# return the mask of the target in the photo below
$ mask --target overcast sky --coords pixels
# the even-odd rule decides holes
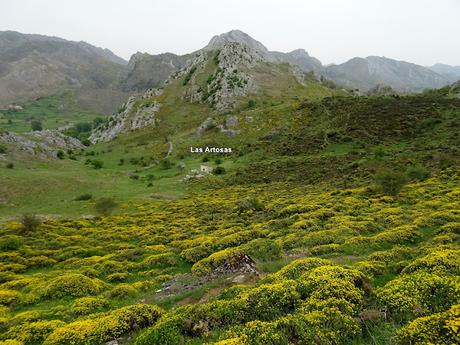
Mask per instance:
[[[242,30],[261,42],[271,50],[286,51],[303,48],[326,64],[343,62],[355,56],[365,57],[371,55],[384,56],[430,66],[437,62],[460,65],[460,0],[220,0],[0,0],[0,30],[13,30],[25,33],[36,33],[57,36],[72,40],[83,41],[109,49],[126,59],[138,51],[155,54],[167,51],[182,54],[204,47],[213,35],[236,29]]]

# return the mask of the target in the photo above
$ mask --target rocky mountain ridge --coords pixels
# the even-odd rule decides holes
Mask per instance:
[[[405,92],[419,92],[426,89],[442,87],[449,84],[450,80],[425,67],[403,61],[399,61],[383,57],[370,56],[365,58],[354,58],[342,64],[328,66],[324,71],[325,76],[333,80],[339,84],[349,88],[357,88],[361,90],[366,91],[380,84],[389,86],[398,91]]]
[[[438,88],[449,84],[457,80],[452,75],[453,71],[438,73],[436,67],[430,68],[406,62],[382,57],[372,56],[364,58],[354,58],[342,64],[323,66],[319,60],[311,56],[303,49],[297,49],[287,53],[271,51],[260,42],[240,30],[232,30],[228,32],[214,36],[206,46],[195,53],[202,51],[210,51],[221,48],[228,43],[238,43],[246,46],[257,52],[265,61],[275,63],[288,63],[304,72],[311,72],[318,76],[323,76],[346,88],[357,89],[366,92],[379,85],[386,85],[400,92],[419,92],[429,88]],[[143,65],[156,65],[157,61],[161,61],[161,65],[167,65],[169,60],[174,59],[183,63],[182,67],[186,64],[186,60],[192,57],[194,53],[182,56],[172,54],[168,56],[158,55],[144,55],[139,57]],[[143,76],[166,75],[165,71],[160,68],[147,71]],[[177,72],[181,67],[179,63],[167,68],[168,72]],[[161,86],[162,82],[158,79],[153,80],[148,86],[153,87]],[[130,76],[125,83],[130,84]],[[132,74],[136,74],[135,67]],[[448,68],[455,68],[449,65]]]
[[[260,42],[240,30],[233,30],[213,37],[205,47],[195,52],[184,55],[169,53],[154,55],[146,53],[135,53],[128,63],[108,50],[96,47],[84,42],[71,42],[60,38],[37,35],[27,35],[9,31],[0,32],[0,105],[6,106],[12,103],[18,103],[67,89],[78,90],[77,99],[86,107],[91,107],[101,112],[112,113],[125,100],[134,93],[142,93],[146,90],[163,86],[166,80],[185,69],[192,64],[197,54],[220,49],[230,43],[237,43],[257,53],[261,61],[278,64],[286,63],[292,66],[292,70],[301,81],[303,72],[311,73],[318,77],[322,76],[341,86],[366,92],[378,86],[387,86],[399,92],[418,92],[428,88],[437,88],[453,83],[458,77],[458,71],[452,66],[436,65],[429,68],[401,61],[380,57],[354,58],[342,64],[325,66],[301,48],[287,53],[271,51]],[[204,97],[206,93],[198,95],[202,90],[191,90],[185,98]],[[246,76],[240,76],[242,80],[250,81]],[[247,89],[254,88],[249,84],[245,84]],[[228,106],[222,105],[217,108],[224,109]]]
[[[2,31],[0,35],[0,106],[6,106],[11,103],[17,103],[29,101],[40,97],[52,95],[67,90],[75,90],[77,99],[94,111],[110,113],[118,106],[114,100],[128,96],[117,88],[116,82],[125,68],[126,62],[108,50],[96,47],[84,42],[78,42],[68,41],[60,38],[37,35],[28,35],[10,31]]]
[[[434,65],[427,68],[449,79],[453,82],[460,80],[460,66],[450,66],[450,65],[438,63]]]

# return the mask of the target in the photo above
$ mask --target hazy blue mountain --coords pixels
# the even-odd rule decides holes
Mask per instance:
[[[428,88],[439,88],[452,82],[447,78],[425,67],[411,63],[391,59],[383,57],[370,56],[366,58],[354,58],[342,64],[328,66],[325,71],[325,76],[346,87],[355,88],[366,91],[380,84],[389,86],[397,91],[405,92],[416,91],[422,91]]]
[[[453,66],[445,64],[438,63],[434,65],[429,67],[429,69],[450,79],[453,81],[456,81],[460,79],[460,66]]]

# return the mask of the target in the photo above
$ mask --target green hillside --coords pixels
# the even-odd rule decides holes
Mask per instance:
[[[122,130],[112,139],[72,151],[60,152],[55,159],[39,157],[9,141],[0,147],[0,345],[60,345],[107,344],[191,344],[250,345],[319,344],[459,344],[460,310],[460,173],[460,100],[445,89],[410,95],[360,97],[306,74],[300,82],[285,64],[259,63],[250,68],[229,66],[237,72],[223,70],[215,50],[170,81],[161,92],[142,94],[99,126],[99,134],[145,119],[138,114],[154,117],[150,125]],[[24,107],[23,118],[48,105],[54,109],[53,99],[44,99],[38,106]],[[229,107],[218,109],[223,84],[232,97]],[[193,148],[231,148],[232,153],[196,153]],[[92,114],[69,113],[69,121],[92,121]],[[43,121],[52,127],[54,110],[43,113]],[[24,131],[25,121],[5,130]],[[199,173],[202,165],[214,171]]]
[[[67,126],[83,122],[91,122],[98,118],[102,118],[107,115],[98,114],[92,111],[84,110],[73,100],[73,96],[71,92],[58,95],[45,97],[20,105],[21,109],[0,109],[0,131],[10,131],[18,133],[28,132],[32,129],[31,125],[32,121],[39,121],[43,129],[53,129]]]

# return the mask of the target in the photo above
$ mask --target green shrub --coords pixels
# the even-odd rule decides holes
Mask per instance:
[[[214,252],[215,248],[215,244],[214,241],[206,241],[201,244],[201,245],[183,250],[180,254],[181,257],[191,263],[195,263],[207,257]]]
[[[196,70],[196,66],[193,66],[189,71],[184,78],[183,83],[184,86],[187,85],[191,78],[195,72]]]
[[[100,298],[92,297],[83,297],[74,301],[71,307],[71,311],[77,315],[87,315],[99,311],[104,308],[108,305],[108,301],[104,299]]]
[[[387,306],[393,311],[399,313],[403,316],[408,315],[424,316],[434,312],[446,311],[452,304],[459,302],[460,296],[460,285],[459,281],[451,277],[444,277],[422,271],[413,273],[402,275],[389,282],[382,288],[377,291],[377,295],[381,302]]]
[[[281,247],[275,242],[269,239],[263,239],[259,238],[251,241],[247,243],[242,246],[242,250],[247,254],[253,258],[255,258],[264,261],[274,260],[280,258],[281,254]]]
[[[181,329],[184,325],[184,321],[180,315],[175,315],[169,316],[163,318],[156,324],[152,327],[147,329],[143,332],[136,339],[134,343],[136,345],[175,345],[183,343],[183,336],[181,333]]]
[[[21,298],[21,294],[19,292],[12,290],[2,290],[4,289],[0,290],[0,305],[9,305],[17,303],[20,299]]]
[[[212,170],[212,173],[215,175],[222,175],[226,173],[226,169],[225,168],[221,166],[218,166]]]
[[[125,272],[117,272],[107,276],[107,280],[111,282],[121,282],[127,280],[129,276],[129,273]]]
[[[248,312],[247,306],[243,297],[231,300],[218,300],[199,305],[192,309],[192,312],[189,318],[191,322],[192,329],[195,328],[199,329],[198,333],[206,333],[205,327],[200,327],[204,321],[207,323],[206,328],[211,329],[223,326],[227,326],[243,322],[252,316]]]
[[[375,176],[375,181],[379,190],[387,195],[394,196],[398,195],[401,190],[407,181],[406,175],[400,172],[389,170],[380,170]]]
[[[4,154],[7,153],[7,149],[6,146],[2,145],[0,145],[0,154]]]
[[[161,160],[161,165],[162,169],[166,170],[170,169],[173,165],[173,163],[168,158],[164,158],[166,159]]]
[[[115,298],[123,298],[128,296],[132,296],[136,295],[137,291],[132,285],[128,284],[119,284],[113,288],[110,292],[110,297]]]
[[[39,120],[32,120],[31,123],[31,127],[32,131],[41,131],[43,129],[42,122]]]
[[[458,304],[453,306],[448,311],[437,313],[427,316],[418,318],[412,321],[402,328],[397,331],[395,339],[395,343],[399,345],[419,345],[430,344],[445,345],[460,344],[460,305]]]
[[[282,332],[278,328],[276,323],[271,322],[267,322],[256,320],[247,323],[238,334],[238,340],[236,344],[255,345],[289,345],[290,343],[288,337]],[[224,342],[223,341],[223,345],[228,343]]]
[[[409,180],[414,181],[422,181],[430,177],[430,172],[424,167],[419,165],[416,165],[409,167],[406,172],[406,174]]]
[[[253,99],[249,99],[247,104],[247,108],[254,108],[256,105],[256,101]]]
[[[267,320],[271,320],[295,309],[300,301],[300,296],[297,290],[297,285],[295,281],[282,281],[284,282],[269,284],[265,284],[247,291],[240,296],[243,300],[247,308],[247,312],[250,317],[254,319]]]
[[[177,263],[177,259],[175,253],[171,253],[167,252],[169,253],[164,253],[151,255],[145,258],[141,263],[142,267],[154,268],[155,267],[165,267],[173,266]]]
[[[102,198],[98,200],[97,200],[94,206],[95,209],[97,213],[103,216],[107,216],[111,214],[114,209],[118,206],[117,202],[114,199],[110,198]]]
[[[295,313],[281,318],[275,322],[270,323],[268,322],[255,321],[247,323],[240,331],[235,332],[238,336],[241,342],[236,344],[257,345],[263,345],[268,344],[272,345],[303,344],[333,344],[337,345],[342,344],[350,344],[352,338],[360,333],[360,328],[359,324],[355,319],[348,315],[343,314],[338,310],[334,308],[326,308],[325,310],[302,314]]]
[[[84,201],[91,200],[93,198],[92,194],[86,193],[84,194],[82,194],[78,196],[73,200],[77,201]]]
[[[53,279],[47,284],[43,292],[44,296],[51,298],[58,298],[66,296],[80,297],[88,295],[96,294],[102,290],[104,286],[103,282],[95,278],[90,278],[84,275],[77,273],[66,273]]]
[[[57,158],[62,160],[63,159],[65,158],[65,154],[63,150],[58,150],[56,154],[56,156]]]
[[[95,169],[100,169],[104,166],[104,162],[100,160],[95,159],[91,159],[89,164]]]
[[[93,319],[85,319],[73,322],[57,329],[47,337],[43,344],[46,345],[61,345],[65,344],[80,345],[101,344],[119,337],[128,332],[140,329],[154,324],[162,314],[162,310],[156,306],[144,304],[136,304],[121,308]]]
[[[14,169],[14,164],[10,162],[8,163],[4,166],[8,169]]]
[[[229,235],[222,237],[223,238],[213,240],[214,248],[224,249],[231,247],[236,247],[245,244],[245,243],[261,236],[260,231],[252,230],[247,230],[245,231],[238,231]],[[243,248],[240,249],[244,251]]]
[[[416,259],[404,268],[403,273],[408,273],[415,272],[420,270],[427,271],[433,273],[442,274],[449,273],[455,275],[460,276],[460,250],[455,250],[446,249],[442,250],[437,250],[430,253],[425,256]]]
[[[12,235],[8,236],[3,236],[0,240],[0,251],[13,251],[19,249],[22,245],[22,238],[18,236],[15,236]]]
[[[36,215],[30,214],[25,214],[21,216],[20,221],[20,222],[22,226],[22,230],[25,232],[31,232],[37,230],[41,223],[41,220]]]
[[[375,147],[373,154],[374,155],[374,159],[379,160],[381,160],[386,154],[386,150],[384,146],[378,145],[380,146]]]
[[[0,345],[25,345],[20,341],[12,339],[8,339],[6,340],[0,340]]]
[[[344,299],[353,304],[358,308],[362,301],[363,295],[361,288],[363,287],[365,278],[362,272],[355,269],[340,267],[342,266],[321,266],[312,269],[302,276],[300,280],[298,289],[303,297],[308,297],[311,299],[320,299],[335,298]]]
[[[264,281],[270,282],[274,282],[281,279],[298,279],[304,274],[318,267],[324,266],[328,266],[332,264],[329,260],[318,258],[305,258],[307,259],[296,260],[292,262],[285,266],[277,272],[270,275],[264,278]]]
[[[50,334],[56,329],[65,325],[65,322],[58,320],[43,320],[19,325],[10,328],[6,334],[6,338],[11,338],[17,340],[21,342],[25,345],[41,344],[46,338]]]
[[[238,200],[235,209],[237,213],[243,213],[247,211],[261,211],[265,208],[263,204],[258,198],[254,196],[251,196]]]

